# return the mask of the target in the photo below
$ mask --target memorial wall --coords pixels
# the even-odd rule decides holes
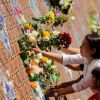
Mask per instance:
[[[16,13],[22,14],[24,19],[26,20],[30,20],[32,17],[36,17],[37,18],[41,16],[45,15],[49,12],[50,8],[50,6],[47,0],[2,0],[0,2],[0,100],[13,100],[16,98],[19,100],[37,100],[35,95],[32,89],[31,84],[29,80],[28,74],[26,72],[25,65],[24,67],[23,62],[20,56],[21,52],[18,43],[19,37],[24,35],[23,32],[23,31],[20,25],[20,19],[18,15]],[[49,29],[52,31],[65,31],[69,33],[72,39],[72,44],[69,46],[74,47],[79,47],[82,40],[85,34],[86,34],[90,31],[89,28],[88,22],[87,20],[88,14],[90,11],[94,11],[96,13],[100,13],[100,1],[98,0],[82,0],[80,1],[74,0],[73,10],[72,10],[74,17],[75,15],[75,20],[73,20],[68,26],[68,23],[64,23],[63,26],[58,26],[53,28],[49,25],[43,25],[41,26],[45,29]],[[72,80],[77,78],[79,76],[79,72],[75,72],[70,70],[65,69],[61,64],[57,63],[57,70],[59,74],[60,72],[60,81],[57,83],[59,83]],[[67,100],[73,100],[77,99],[84,100],[90,96],[92,92],[88,89],[84,91],[72,94],[65,96],[69,99]],[[14,12],[13,6],[14,8],[16,4],[21,9],[21,12],[18,8],[16,11],[18,10],[18,12]],[[66,53],[66,50],[64,49],[61,50]],[[55,48],[54,50],[53,48],[53,52],[56,52]],[[53,100],[53,98],[50,99]],[[33,6],[32,4],[33,2]]]

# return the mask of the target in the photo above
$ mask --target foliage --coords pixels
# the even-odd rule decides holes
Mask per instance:
[[[73,0],[49,0],[51,4],[52,7],[53,5],[53,8],[58,9],[64,14],[68,15],[69,11],[70,12],[72,4],[73,4]]]
[[[63,23],[64,23],[70,19],[69,15],[71,8],[72,4],[72,0],[64,0],[67,2],[60,2],[60,0],[55,0],[55,7],[51,9],[51,11],[46,15],[39,18],[32,17],[32,19],[30,20],[25,21],[21,23],[20,24],[24,34],[22,37],[20,37],[18,41],[21,52],[20,55],[23,61],[24,65],[26,69],[26,71],[29,77],[30,83],[31,81],[31,86],[33,89],[36,88],[36,84],[33,82],[37,81],[39,82],[41,86],[44,90],[50,87],[54,82],[58,82],[60,79],[60,75],[57,71],[57,67],[54,62],[54,61],[51,60],[42,56],[43,57],[39,57],[39,55],[36,55],[34,52],[33,48],[38,46],[41,50],[50,50],[51,52],[51,47],[57,47],[59,50],[62,46],[64,48],[68,48],[71,43],[71,38],[69,34],[70,33],[65,32],[61,32],[55,31],[51,32],[50,30],[45,30],[41,28],[42,24],[50,24],[53,28],[53,26],[57,27],[55,26],[61,25],[62,27]]]
[[[65,14],[61,13],[61,11],[54,9],[53,9],[45,16],[43,16],[39,18],[32,17],[32,21],[34,22],[34,21],[41,24],[52,24],[52,26],[56,26],[55,27],[59,25],[61,25],[67,21],[68,20],[68,16]]]
[[[31,42],[29,40],[28,36],[26,35],[19,38],[21,39],[18,40],[19,46],[21,51],[27,51],[32,49],[35,45]]]
[[[32,49],[33,47],[34,42],[32,40],[30,43],[29,39],[30,40],[28,36],[30,34],[23,36],[22,35],[22,39],[21,37],[18,42],[19,44],[20,50],[21,48],[21,53],[20,55],[23,61],[24,65],[26,69],[26,71],[29,77],[29,79],[31,82],[38,81],[39,81],[39,82],[41,86],[44,90],[50,87],[52,83],[53,84],[55,82],[59,81],[60,77],[57,71],[57,68],[53,61],[47,58],[43,57],[40,59],[40,57],[36,55]],[[34,86],[34,84],[32,84],[32,89]],[[38,36],[36,32],[36,35],[33,36]],[[47,31],[46,33],[48,34]]]
[[[59,50],[61,47],[68,48],[71,43],[71,38],[69,34],[70,33],[63,32],[61,33],[60,33],[57,35],[51,35],[51,37],[49,39],[47,38],[42,39],[37,41],[37,43],[38,47],[42,50],[51,50],[52,45],[53,47],[57,47]]]
[[[92,12],[90,12],[88,18],[88,23],[91,31],[95,33],[95,32],[99,34],[100,34],[100,21],[98,21],[98,19],[96,15],[97,14],[95,14]],[[99,15],[99,17],[100,17],[100,16]]]

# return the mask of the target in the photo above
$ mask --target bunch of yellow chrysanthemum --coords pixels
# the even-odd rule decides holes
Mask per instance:
[[[42,63],[46,63],[48,60],[48,58],[46,57],[44,57],[40,59],[41,64]]]
[[[27,22],[24,24],[25,29],[31,29],[32,27],[31,23]]]
[[[43,37],[50,37],[50,32],[48,31],[43,31]]]

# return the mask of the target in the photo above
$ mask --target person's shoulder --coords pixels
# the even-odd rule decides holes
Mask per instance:
[[[92,64],[93,66],[100,67],[100,59],[95,59],[97,60],[94,60]]]
[[[100,66],[100,59],[96,59],[95,62],[96,64]]]

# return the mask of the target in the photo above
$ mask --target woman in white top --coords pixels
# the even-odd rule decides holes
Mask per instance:
[[[83,90],[89,87],[90,87],[92,77],[91,73],[93,69],[97,66],[99,66],[100,68],[100,35],[97,33],[93,33],[91,34],[87,34],[84,39],[81,46],[80,47],[80,54],[70,55],[62,54],[58,54],[50,52],[43,52],[39,50],[35,49],[34,50],[34,51],[39,53],[40,52],[45,56],[65,65],[70,64],[84,64],[83,74],[83,78],[82,79],[80,78],[76,80],[70,82],[62,83],[60,88],[56,89],[53,92],[51,89],[47,90],[46,95],[49,97],[61,95],[68,94]],[[80,68],[80,66],[76,67],[74,69],[78,70],[82,70]],[[65,85],[62,85],[63,84]]]

